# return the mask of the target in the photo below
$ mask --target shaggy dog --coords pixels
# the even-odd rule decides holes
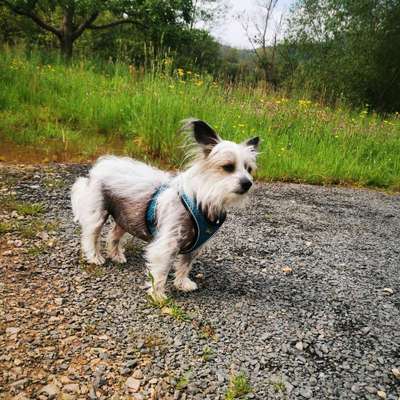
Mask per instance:
[[[108,255],[114,261],[120,263],[126,262],[121,240],[125,232],[149,242],[145,252],[148,272],[151,279],[149,293],[153,298],[161,300],[165,298],[165,286],[168,274],[175,259],[175,277],[174,284],[179,290],[188,291],[196,290],[197,286],[189,277],[192,262],[205,242],[216,232],[225,219],[227,209],[243,201],[253,182],[252,173],[256,167],[256,160],[259,138],[255,137],[240,144],[221,139],[213,129],[203,121],[192,119],[185,122],[183,130],[189,133],[195,148],[194,156],[187,169],[174,175],[127,157],[106,156],[99,158],[87,176],[76,179],[71,191],[72,207],[75,221],[80,223],[82,230],[81,244],[84,255],[89,263],[101,265],[106,261],[100,252],[99,237],[101,230],[110,214],[115,221],[108,237]]]

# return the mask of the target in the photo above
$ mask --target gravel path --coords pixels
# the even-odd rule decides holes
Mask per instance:
[[[128,264],[122,267],[109,263],[103,267],[86,266],[79,257],[79,231],[72,221],[68,190],[76,176],[83,173],[86,167],[58,165],[44,168],[2,167],[0,189],[0,398],[31,399],[216,399],[237,399],[231,383],[231,397],[225,397],[229,384],[239,372],[248,378],[250,392],[241,398],[256,399],[400,399],[400,195],[392,196],[373,191],[285,184],[259,184],[247,208],[230,214],[217,239],[195,264],[192,277],[199,283],[199,290],[190,294],[172,292],[174,303],[162,309],[151,307],[141,287],[144,283],[142,243],[132,240],[127,248]],[[28,203],[44,203],[44,211],[29,208]]]

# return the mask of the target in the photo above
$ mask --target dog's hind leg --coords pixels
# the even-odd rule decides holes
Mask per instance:
[[[108,252],[109,257],[115,262],[120,263],[126,263],[126,258],[124,254],[124,250],[122,246],[121,241],[123,237],[126,232],[116,223],[115,223],[109,233],[107,242]]]
[[[187,292],[192,291],[197,289],[197,284],[189,278],[189,274],[192,266],[192,262],[194,258],[194,254],[190,253],[188,254],[179,255],[175,264],[175,277],[174,284],[177,289],[183,291]]]
[[[100,265],[104,264],[105,260],[100,251],[100,243],[99,238],[101,231],[102,227],[107,219],[107,212],[96,212],[91,215],[90,221],[84,221],[87,222],[83,225],[82,223],[82,234],[81,238],[82,248],[84,254],[88,262],[92,264]]]

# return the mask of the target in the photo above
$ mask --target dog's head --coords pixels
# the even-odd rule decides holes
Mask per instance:
[[[255,137],[240,143],[224,140],[206,123],[200,120],[192,119],[185,122],[184,129],[190,132],[197,148],[195,160],[192,165],[193,173],[191,177],[194,181],[197,187],[197,191],[202,198],[199,199],[200,202],[225,208],[226,207],[240,202],[248,196],[246,196],[253,183],[252,173],[256,170],[256,160],[259,143],[259,138]]]

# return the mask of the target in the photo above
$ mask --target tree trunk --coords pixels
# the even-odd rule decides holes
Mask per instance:
[[[60,38],[60,52],[65,61],[69,62],[71,60],[73,52],[73,41],[71,37],[68,36],[64,36]]]
[[[73,25],[74,11],[73,7],[66,7],[64,10],[63,20],[61,30],[62,34],[60,38],[60,49],[62,57],[68,62],[71,60],[73,51],[73,41],[74,43],[73,34],[74,27]]]

